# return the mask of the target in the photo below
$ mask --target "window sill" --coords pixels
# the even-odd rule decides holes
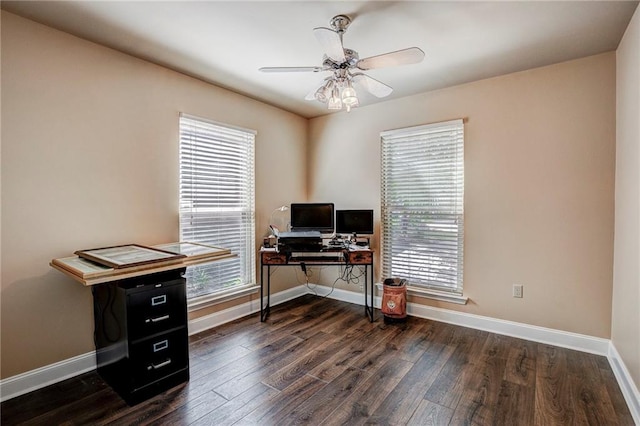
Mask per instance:
[[[226,290],[220,291],[215,293],[192,298],[187,300],[187,308],[188,312],[192,312],[204,308],[212,306],[252,294],[256,293],[260,290],[260,285],[251,284],[247,285],[239,286]]]
[[[416,287],[407,286],[407,291],[408,295],[421,297],[425,298],[457,304],[466,305],[468,301],[468,297],[452,293]],[[381,283],[377,283],[376,286],[380,294],[382,294],[383,286]]]

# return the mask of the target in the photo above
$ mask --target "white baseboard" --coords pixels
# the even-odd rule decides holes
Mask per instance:
[[[608,359],[614,374],[622,392],[636,425],[640,425],[640,393],[630,374],[613,343],[614,342],[610,342],[608,355]]]
[[[408,314],[419,317],[486,331],[527,340],[604,356],[608,354],[609,340],[586,335],[499,319],[483,316],[416,304],[408,304]]]
[[[409,315],[486,331],[595,354],[607,356],[636,423],[640,424],[640,406],[638,389],[631,378],[622,360],[610,340],[552,329],[433,307],[413,303],[409,303],[406,310]],[[92,370],[96,369],[95,352],[90,352],[2,380],[0,382],[0,401],[4,401]],[[364,295],[360,292],[338,289],[333,290],[329,287],[319,285],[314,287],[315,293],[305,286],[302,285],[271,295],[271,305],[274,306],[306,294],[313,294],[364,306]],[[189,336],[259,311],[261,302],[258,299],[190,321],[188,326]],[[380,308],[381,297],[374,297],[374,307]]]
[[[257,299],[208,315],[189,321],[188,328],[189,336],[206,330],[246,316],[260,311],[260,298]],[[296,298],[308,293],[307,287],[300,285],[299,286],[280,292],[271,295],[270,305],[274,306]]]
[[[413,303],[407,303],[407,315],[486,331],[494,333],[581,351],[605,356],[609,353],[610,340],[574,333],[499,319]],[[364,305],[364,294],[346,290],[336,289],[327,297],[334,299]],[[323,286],[319,286],[317,291],[320,296],[329,293],[331,288]],[[381,308],[381,297],[374,297],[374,307]]]
[[[56,383],[96,369],[96,360],[95,351],[93,351],[17,375],[0,381],[0,402],[7,400]]]
[[[363,293],[335,288],[333,290],[329,287],[322,285],[311,284],[309,288],[305,287],[306,293],[337,300],[364,306],[364,297]],[[374,306],[379,308],[380,302],[380,298],[374,298]],[[370,295],[367,296],[369,299]]]

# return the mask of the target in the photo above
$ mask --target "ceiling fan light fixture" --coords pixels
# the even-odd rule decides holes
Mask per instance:
[[[327,103],[328,99],[325,93],[325,87],[323,86],[316,91],[315,95],[315,99],[323,103]]]
[[[345,104],[347,112],[350,112],[351,109],[359,106],[359,103],[357,98],[355,98],[355,102],[354,102],[350,104]]]
[[[328,109],[333,110],[341,110],[343,105],[342,101],[340,97],[340,93],[337,86],[335,84],[333,88],[332,94],[328,101]]]
[[[319,102],[327,103],[332,95],[334,86],[335,86],[335,82],[331,79],[327,79],[326,83],[319,88],[314,95],[316,100],[321,101]]]
[[[333,97],[333,96],[329,99],[328,104],[328,109],[331,110],[341,110],[342,108],[342,102],[340,98],[338,97]]]
[[[345,87],[342,92],[342,101],[345,105],[350,106],[354,106],[358,104],[358,100],[357,95],[355,89],[349,85],[349,86]]]

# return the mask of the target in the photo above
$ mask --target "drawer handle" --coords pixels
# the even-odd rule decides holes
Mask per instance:
[[[148,372],[149,371],[158,369],[164,367],[168,365],[172,362],[170,358],[165,361],[159,364],[152,364],[147,367]]]
[[[168,348],[168,340],[164,340],[160,342],[158,342],[153,344],[153,352],[157,352]]]
[[[154,306],[160,305],[166,303],[167,299],[167,296],[165,295],[162,295],[154,297],[151,300],[151,305]]]
[[[145,322],[148,323],[156,323],[165,320],[169,319],[170,317],[169,315],[165,315],[163,316],[154,318],[146,319]]]

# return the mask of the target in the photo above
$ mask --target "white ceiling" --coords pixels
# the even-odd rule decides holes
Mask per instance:
[[[329,27],[329,21],[335,15],[346,14],[354,20],[344,36],[344,46],[358,52],[361,58],[415,46],[427,53],[421,64],[366,71],[368,75],[394,87],[394,93],[382,100],[371,97],[361,97],[361,105],[409,95],[609,51],[615,50],[637,5],[637,1],[526,1],[520,2],[392,1],[89,1],[1,1],[3,9],[61,30],[204,80],[306,117],[313,117],[328,113],[325,105],[315,101],[304,101],[305,95],[325,77],[325,73],[261,73],[257,69],[264,66],[321,66],[323,52],[311,30],[316,27]]]

